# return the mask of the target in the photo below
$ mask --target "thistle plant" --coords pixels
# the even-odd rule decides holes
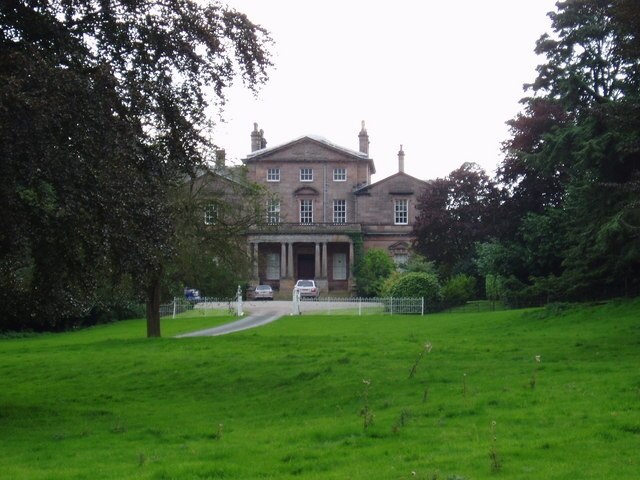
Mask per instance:
[[[360,416],[363,417],[363,427],[366,431],[368,427],[373,424],[374,416],[369,404],[369,389],[371,382],[370,380],[362,379],[363,385],[363,406],[360,412]]]
[[[465,373],[463,373],[463,386],[462,390],[463,396],[464,397],[466,398],[467,390],[467,374]]]
[[[224,430],[224,426],[222,423],[218,424],[218,425],[216,433],[214,433],[213,438],[219,440],[220,440],[223,438]]]
[[[397,421],[396,421],[392,427],[392,432],[394,433],[398,433],[400,429],[401,428],[405,426],[411,416],[411,412],[407,409],[403,409],[400,414]]]
[[[425,354],[430,353],[432,348],[432,344],[428,342],[424,344],[423,348],[416,359],[413,365],[409,374],[409,378],[413,378],[415,376],[417,369],[418,365],[422,359],[425,355]]]
[[[530,381],[530,385],[531,389],[534,389],[536,385],[537,379],[537,373],[539,366],[541,362],[541,356],[537,354],[534,358],[536,363],[534,368],[532,374]]]
[[[490,429],[491,437],[491,444],[489,452],[489,456],[491,463],[491,469],[493,473],[498,472],[501,468],[501,462],[497,450],[496,421],[492,421]]]

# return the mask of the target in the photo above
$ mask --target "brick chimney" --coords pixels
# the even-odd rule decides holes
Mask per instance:
[[[226,154],[225,149],[216,149],[215,154],[215,164],[216,168],[221,168],[225,167],[226,159]]]
[[[361,126],[362,124],[361,130],[358,136],[359,140],[359,151],[368,155],[369,153],[369,139],[364,120],[363,120]]]
[[[253,152],[261,149],[266,148],[267,144],[266,140],[264,137],[264,130],[258,130],[258,124],[254,122],[254,129],[251,133],[251,152]]]
[[[398,153],[398,171],[402,173],[404,173],[404,158],[405,156],[402,145],[400,145],[400,149]]]

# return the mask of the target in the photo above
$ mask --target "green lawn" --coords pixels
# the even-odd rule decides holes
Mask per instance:
[[[417,316],[291,316],[264,327],[221,337],[144,340],[144,322],[132,321],[63,334],[0,340],[0,479],[430,479],[639,479],[640,473],[640,306],[640,301],[577,308],[553,317],[537,310]],[[212,326],[230,320],[228,317],[164,320],[164,335]],[[368,408],[374,422],[365,429],[362,410]],[[419,357],[427,341],[433,350]],[[417,360],[415,376],[408,377]]]

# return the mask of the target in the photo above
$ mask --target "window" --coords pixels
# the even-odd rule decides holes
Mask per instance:
[[[217,205],[213,204],[207,204],[204,208],[204,224],[207,225],[212,225],[216,223],[217,217]]]
[[[267,181],[270,182],[279,182],[280,180],[280,169],[278,168],[269,168],[267,171]]]
[[[396,253],[393,257],[393,259],[397,267],[405,266],[408,262],[408,254],[404,253]]]
[[[276,253],[266,253],[266,280],[278,280],[280,277],[280,254]]]
[[[395,200],[394,205],[394,223],[397,225],[408,225],[408,200],[403,199],[401,200]]]
[[[267,205],[267,224],[276,224],[280,223],[280,200],[270,200]]]
[[[313,223],[313,205],[312,200],[300,200],[300,223],[304,224],[308,224]]]
[[[303,182],[309,182],[313,181],[313,170],[310,168],[301,168],[300,171],[300,181]]]
[[[333,181],[338,182],[346,181],[347,180],[346,169],[344,168],[335,168],[333,171]]]
[[[346,223],[346,200],[333,200],[333,223]]]

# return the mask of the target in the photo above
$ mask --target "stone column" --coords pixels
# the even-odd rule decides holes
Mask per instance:
[[[287,277],[293,279],[294,275],[293,270],[293,244],[292,242],[287,244],[288,250],[287,272]]]
[[[285,278],[286,274],[286,245],[285,243],[281,243],[280,268],[280,279]]]
[[[354,247],[353,242],[349,242],[349,277],[351,277],[353,269],[354,263]]]
[[[257,243],[253,243],[253,279],[257,281],[259,280],[259,265],[258,248],[259,244],[256,242]]]
[[[322,273],[320,267],[321,264],[320,259],[320,243],[316,242],[315,245],[315,269],[314,273],[316,278],[320,278],[322,277]]]
[[[327,246],[329,245],[325,241],[322,245],[322,278],[326,278],[328,277],[327,264],[328,260],[327,253]]]

